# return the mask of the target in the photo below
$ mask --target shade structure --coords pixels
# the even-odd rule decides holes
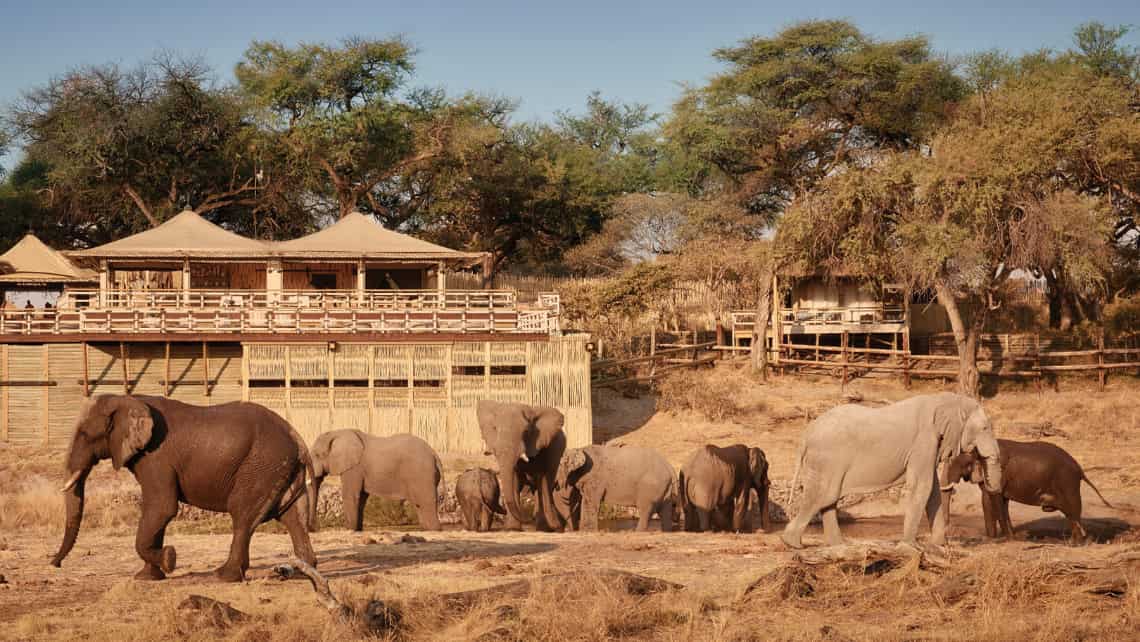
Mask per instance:
[[[0,283],[88,283],[95,282],[99,279],[94,272],[77,266],[62,254],[49,247],[32,234],[27,234],[15,245],[0,257]]]
[[[97,247],[70,253],[74,257],[93,258],[221,258],[267,258],[272,256],[272,244],[248,238],[226,230],[192,211],[186,210],[154,228]]]
[[[457,251],[387,229],[371,218],[359,212],[353,212],[320,231],[297,239],[272,244],[274,253],[284,258],[303,258],[310,259],[327,258],[411,261],[417,260],[432,261],[446,261],[454,264],[473,265],[482,260],[484,254]]]

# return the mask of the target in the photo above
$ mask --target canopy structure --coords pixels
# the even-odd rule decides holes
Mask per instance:
[[[359,212],[353,212],[318,232],[292,240],[273,244],[273,253],[283,258],[312,259],[353,259],[411,261],[419,260],[435,262],[443,261],[464,266],[477,265],[483,258],[483,253],[460,252],[387,229],[372,219]]]
[[[154,228],[97,247],[70,253],[74,257],[102,259],[130,259],[195,258],[199,259],[268,258],[272,255],[271,244],[238,235],[208,221],[192,211],[186,210]]]
[[[58,283],[62,284],[77,283],[91,283],[99,281],[97,274],[89,270],[76,266],[65,256],[49,247],[32,234],[26,234],[16,245],[0,256],[0,283]]]

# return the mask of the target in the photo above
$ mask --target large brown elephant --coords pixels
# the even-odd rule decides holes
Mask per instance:
[[[768,464],[764,452],[758,448],[736,444],[725,447],[707,445],[697,450],[682,468],[679,477],[679,497],[685,520],[685,530],[690,531],[707,531],[711,527],[738,532],[750,532],[752,528],[750,513],[751,493],[756,490],[762,530],[768,530],[770,526],[768,499],[770,485],[768,473]]]
[[[676,499],[676,476],[673,468],[656,449],[633,446],[610,446],[592,445],[568,450],[561,460],[556,477],[556,486],[562,491],[574,488],[581,493],[581,522],[583,530],[598,530],[600,504],[636,506],[640,517],[635,530],[647,531],[652,515],[658,515],[662,532],[670,532],[674,524],[674,510]]]
[[[346,528],[359,531],[363,529],[363,511],[369,495],[374,495],[411,502],[416,508],[421,527],[428,530],[439,530],[438,504],[442,467],[439,457],[427,442],[411,434],[401,434],[385,437],[372,436],[355,429],[344,429],[322,433],[313,443],[311,450],[313,463],[315,488],[318,493],[325,476],[331,474],[340,476]],[[309,527],[315,531],[317,523],[315,510]]]
[[[316,561],[306,529],[306,515],[315,508],[315,494],[305,482],[306,470],[311,476],[311,464],[306,446],[290,425],[278,415],[255,403],[237,402],[208,407],[194,406],[161,397],[113,395],[101,395],[90,400],[82,407],[65,463],[69,477],[62,490],[66,495],[66,523],[64,539],[51,564],[59,567],[75,543],[82,520],[86,477],[99,461],[110,458],[115,469],[126,467],[135,476],[142,489],[141,515],[136,538],[136,550],[145,563],[137,579],[162,579],[177,566],[175,548],[164,545],[165,528],[182,502],[211,511],[230,513],[233,521],[233,536],[227,561],[214,573],[224,581],[241,581],[249,565],[249,543],[256,526],[270,519],[278,519],[289,531],[296,556],[313,565]]]
[[[488,449],[486,453],[494,456],[498,463],[507,515],[505,529],[519,529],[525,519],[520,509],[519,496],[519,475],[533,480],[536,485],[536,526],[538,530],[551,531],[561,530],[562,521],[555,508],[552,494],[556,471],[566,448],[566,438],[563,430],[564,418],[561,412],[552,407],[480,400],[477,406],[477,417],[482,435]]]

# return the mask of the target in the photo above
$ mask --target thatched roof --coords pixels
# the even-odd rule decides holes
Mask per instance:
[[[353,212],[318,232],[296,239],[272,244],[274,254],[288,258],[342,258],[412,260],[436,261],[441,260],[466,264],[473,264],[482,258],[482,254],[457,251],[387,229],[372,219],[358,212]]]
[[[287,258],[315,260],[373,259],[403,261],[446,262],[466,266],[474,265],[483,257],[481,253],[460,252],[387,229],[363,214],[355,211],[322,230],[300,238],[281,242],[260,241],[238,235],[208,221],[192,211],[185,211],[154,228],[98,247],[69,253],[74,257],[88,259],[145,259],[172,258],[227,259],[243,258],[252,259]]]
[[[95,272],[78,267],[62,254],[50,248],[32,234],[27,234],[15,245],[0,257],[0,282],[7,283],[86,283],[99,281]]]
[[[252,239],[230,232],[208,221],[192,211],[186,210],[154,228],[90,249],[72,252],[72,256],[90,258],[264,258],[271,256],[271,244]]]

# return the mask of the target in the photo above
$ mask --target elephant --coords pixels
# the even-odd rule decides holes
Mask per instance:
[[[803,493],[800,509],[781,534],[783,542],[791,548],[802,548],[802,532],[816,512],[821,512],[826,542],[830,545],[842,544],[843,539],[838,525],[837,503],[843,495],[881,491],[902,479],[905,484],[902,542],[915,546],[920,519],[924,511],[932,527],[931,542],[936,545],[944,544],[948,512],[941,498],[936,468],[939,462],[947,462],[962,452],[976,451],[983,461],[984,486],[992,491],[1002,487],[1002,472],[997,442],[989,419],[981,405],[975,399],[952,393],[938,393],[915,396],[883,407],[873,408],[852,404],[838,406],[822,414],[807,427],[799,450],[798,463],[792,485],[793,491],[802,475]]]
[[[531,480],[536,488],[535,527],[542,532],[562,530],[562,520],[554,506],[553,495],[554,478],[560,461],[566,448],[566,438],[563,430],[564,418],[561,412],[552,407],[481,400],[477,403],[476,414],[482,436],[488,449],[485,454],[494,456],[497,460],[507,514],[505,528],[509,530],[519,530],[526,519],[521,511],[519,500],[520,478]]]
[[[427,442],[411,434],[400,434],[384,437],[376,437],[354,429],[343,429],[323,433],[314,441],[311,450],[317,494],[325,477],[331,474],[340,476],[346,529],[358,531],[363,530],[363,513],[368,497],[372,495],[409,501],[415,506],[421,527],[427,530],[439,530],[438,503],[440,483],[443,477],[440,459]],[[309,529],[317,530],[315,510]]]
[[[554,506],[565,528],[574,531],[578,531],[580,526],[581,502],[581,492],[575,487],[556,487],[552,493]],[[520,491],[526,490],[533,494],[537,492],[538,485],[536,480],[524,475],[519,475]]]
[[[705,446],[697,450],[682,468],[679,477],[679,501],[684,513],[685,530],[693,532],[707,531],[712,526],[736,532],[751,532],[752,526],[750,515],[751,493],[754,488],[757,494],[762,530],[770,529],[768,499],[770,484],[768,473],[769,465],[762,449],[736,444],[727,447]]]
[[[483,468],[465,470],[457,479],[455,487],[456,497],[467,529],[479,532],[490,531],[494,514],[506,515],[506,511],[500,503],[500,491],[497,477],[493,471]]]
[[[984,470],[976,454],[963,453],[952,459],[944,469],[941,481],[944,501],[949,501],[949,495],[958,481],[977,482],[982,490],[982,505],[987,537],[998,537],[998,525],[1007,538],[1014,537],[1008,509],[1010,500],[1029,505],[1041,506],[1044,512],[1060,511],[1068,518],[1073,539],[1083,541],[1088,536],[1080,522],[1082,507],[1080,484],[1083,480],[1090,486],[1105,505],[1111,507],[1093,483],[1088,479],[1079,463],[1067,452],[1058,446],[1042,441],[1026,442],[998,439],[1000,465],[1003,471],[1003,482],[997,492],[987,492],[983,486]]]
[[[661,530],[667,532],[672,530],[676,497],[676,480],[673,468],[659,452],[650,448],[630,446],[605,446],[594,445],[566,451],[557,470],[556,485],[559,489],[577,488],[581,494],[582,529],[597,530],[599,509],[602,501],[615,505],[636,506],[639,512],[638,531],[647,531],[651,515],[658,514],[661,520]]]
[[[110,458],[114,469],[127,468],[142,487],[141,512],[135,546],[145,564],[135,577],[144,580],[161,580],[176,568],[176,548],[163,545],[166,526],[177,515],[180,501],[210,511],[230,513],[233,523],[233,535],[227,561],[214,572],[222,581],[241,581],[249,567],[249,545],[254,529],[271,518],[280,521],[290,534],[295,555],[309,564],[317,562],[306,529],[306,516],[315,510],[315,490],[305,483],[306,472],[312,477],[312,463],[304,441],[284,419],[265,407],[249,402],[233,402],[204,408],[157,396],[99,395],[88,400],[79,411],[77,425],[64,463],[69,476],[61,491],[65,493],[66,522],[64,538],[51,563],[58,568],[74,546],[83,516],[85,484],[90,471],[101,460]]]

